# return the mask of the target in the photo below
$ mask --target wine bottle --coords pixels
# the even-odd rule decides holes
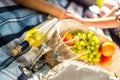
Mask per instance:
[[[47,40],[47,32],[54,27],[55,23],[59,20],[56,18],[55,18],[47,22],[45,22],[44,26],[42,23],[42,27],[40,24],[41,27],[36,27],[32,29],[25,33],[27,34],[24,36],[24,40],[21,44],[16,47],[11,51],[11,55],[14,57],[18,55],[29,47],[34,46],[34,47],[38,47],[41,46],[42,42],[46,40]]]

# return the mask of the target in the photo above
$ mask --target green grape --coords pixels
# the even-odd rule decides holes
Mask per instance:
[[[95,55],[99,54],[98,53],[97,49],[96,51],[95,49],[92,53]]]
[[[86,42],[84,41],[80,41],[80,45],[85,46],[86,46]]]
[[[100,60],[101,59],[96,57],[93,59],[93,63],[95,63],[95,64],[99,62]]]
[[[101,56],[101,54],[99,53],[97,53],[96,57],[100,58]]]
[[[77,46],[77,49],[80,50],[82,49],[82,46]]]
[[[92,62],[93,60],[93,58],[89,57],[88,56],[88,60],[87,58],[88,62]]]
[[[87,39],[89,39],[94,35],[91,34],[87,34]]]
[[[95,46],[91,46],[90,48],[91,50],[95,50],[96,49]]]
[[[77,54],[81,54],[82,52],[83,51],[79,50],[78,49]]]
[[[72,33],[74,35],[78,35],[78,34],[83,32],[79,30]],[[81,36],[81,35],[80,34],[80,36]]]
[[[91,40],[90,43],[93,47],[95,45],[95,41]]]
[[[91,63],[92,64],[97,64],[99,62],[100,58],[101,55],[98,53],[98,49],[100,46],[100,42],[99,38],[95,35],[93,31],[89,31],[86,33],[85,33],[81,31],[77,31],[73,33],[74,38],[79,38],[75,40],[75,44],[73,46],[72,45],[70,49],[75,53],[77,54],[81,54],[86,52],[86,54],[82,56],[81,55],[81,59],[83,59],[83,60]]]
[[[91,31],[88,31],[87,36],[88,40],[89,39],[95,34]]]
[[[81,59],[83,59],[87,60],[88,59],[88,55],[86,54],[82,56],[81,55]]]
[[[94,54],[90,54],[89,52],[89,57],[92,58],[94,58],[95,55]]]
[[[98,43],[96,44],[100,43],[100,41],[98,37],[94,35],[92,38],[93,41],[94,39],[95,43]]]
[[[88,54],[91,54],[92,52],[92,50],[88,49]]]
[[[78,36],[82,36],[82,35],[79,31]]]
[[[85,40],[86,38],[86,34],[84,33],[83,32],[82,36]]]
[[[94,35],[94,32],[92,31],[88,31],[88,34],[90,34]]]
[[[100,47],[100,44],[96,44],[95,47],[98,48]]]

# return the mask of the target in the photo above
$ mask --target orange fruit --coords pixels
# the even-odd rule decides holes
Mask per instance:
[[[67,45],[71,46],[72,45],[74,44],[74,40],[71,39],[73,39],[73,35],[69,32],[70,33],[64,34],[60,36],[63,37],[65,35],[65,38],[63,40],[66,44]]]
[[[108,42],[104,42],[101,46],[101,51],[102,55],[107,57],[112,56],[115,52],[115,46],[113,42],[107,41]]]

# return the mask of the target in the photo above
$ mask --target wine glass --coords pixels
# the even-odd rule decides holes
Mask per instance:
[[[57,29],[56,28],[58,27],[54,26],[52,27],[47,31],[45,36],[43,37],[47,37],[49,34],[49,38],[44,38],[47,40],[44,40],[41,47],[40,46],[40,51],[38,57],[36,57],[36,58],[30,66],[30,69],[34,69],[35,71],[39,70],[40,67],[37,69],[36,70],[34,66],[38,66],[36,65],[35,65],[37,61],[39,61],[41,57],[51,51],[54,53],[57,47],[58,46],[59,46],[61,40],[60,39],[58,34],[57,33]],[[63,32],[63,34],[68,32],[70,29],[70,27],[64,27],[62,34]],[[57,56],[53,54],[54,55],[50,54],[53,56]],[[52,30],[52,34],[51,32]],[[50,35],[51,33],[51,37]],[[42,63],[41,62],[41,64],[42,64]],[[49,62],[49,64],[50,64],[50,63]],[[57,65],[57,64],[56,63],[56,65]]]
[[[55,34],[55,26],[54,28],[55,23],[59,20],[55,18],[56,19],[54,19],[51,21],[45,24],[41,27],[39,28],[39,32],[44,32],[44,35],[42,35],[43,37],[41,41],[42,41],[41,47],[40,45],[39,48],[39,53],[36,54],[38,54],[34,59],[33,57],[32,63],[27,66],[27,69],[25,65],[20,65],[20,68],[23,73],[25,73],[24,70],[27,71],[27,75],[30,76],[28,75],[32,75],[32,72],[36,71],[42,66],[44,66],[42,65],[46,62],[45,61],[41,62],[40,58],[47,52],[51,51],[52,49],[50,47],[49,48],[47,43],[48,41],[52,35],[54,32]]]

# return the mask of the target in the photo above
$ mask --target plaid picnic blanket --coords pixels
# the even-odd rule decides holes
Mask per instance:
[[[24,7],[16,4],[16,3],[11,0],[0,0],[0,80],[26,80],[29,78],[23,74],[19,68],[19,64],[20,66],[23,60],[24,63],[24,61],[21,57],[21,56],[16,57],[12,57],[10,54],[11,50],[15,47],[19,45],[23,40],[23,39],[25,32],[29,30],[47,20],[51,17],[47,14],[42,13],[31,10]],[[47,0],[50,2],[63,7],[66,8],[67,8],[69,2],[66,0]],[[42,75],[48,72],[46,71],[50,69],[51,68],[47,65],[44,65],[43,69],[40,70],[41,73],[43,73]],[[30,54],[26,56],[28,57],[32,56]],[[24,52],[25,54],[28,52]],[[29,48],[28,50],[30,50]]]

